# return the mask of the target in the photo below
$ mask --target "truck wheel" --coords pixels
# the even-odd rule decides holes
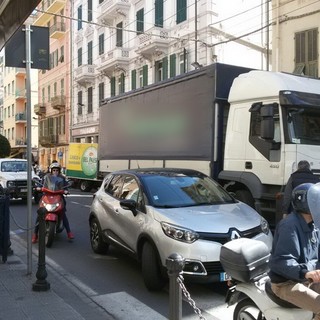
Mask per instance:
[[[251,193],[247,190],[237,190],[235,193],[236,197],[239,201],[243,202],[250,206],[250,207],[255,208],[254,198],[252,197]]]
[[[162,275],[161,272],[160,260],[157,252],[155,248],[148,242],[146,242],[143,247],[142,256],[142,271],[144,282],[148,290],[153,291],[158,291],[163,288],[165,284],[165,280]]]
[[[265,319],[263,318],[262,317],[262,313],[256,305],[251,299],[247,298],[242,300],[236,305],[233,315],[233,320],[254,320]]]
[[[55,229],[56,223],[53,221],[46,221],[46,229],[45,244],[48,248],[52,246],[54,238],[55,233]]]
[[[92,187],[92,183],[88,181],[81,181],[80,184],[80,190],[83,192],[87,192],[91,191]]]

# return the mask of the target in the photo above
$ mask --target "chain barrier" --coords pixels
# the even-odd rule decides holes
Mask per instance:
[[[177,277],[177,281],[181,289],[184,296],[186,297],[187,301],[193,309],[196,315],[197,314],[199,318],[199,319],[203,320],[207,320],[206,319],[202,314],[201,310],[196,306],[195,301],[191,298],[190,294],[187,290],[184,284],[183,280],[184,280],[182,275],[180,275]]]

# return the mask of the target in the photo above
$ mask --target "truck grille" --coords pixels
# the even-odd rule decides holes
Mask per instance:
[[[17,180],[15,181],[14,182],[15,186],[18,187],[27,187],[27,181],[25,180]]]

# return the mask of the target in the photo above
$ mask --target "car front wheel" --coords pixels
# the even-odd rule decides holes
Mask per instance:
[[[160,262],[156,249],[148,242],[146,242],[143,247],[142,256],[142,271],[144,282],[148,290],[153,291],[157,291],[162,289],[165,285],[165,280],[161,273],[161,269]]]
[[[103,241],[102,232],[98,221],[96,218],[92,218],[90,222],[90,241],[92,249],[95,253],[101,254],[103,253],[107,253],[109,246],[109,244]]]

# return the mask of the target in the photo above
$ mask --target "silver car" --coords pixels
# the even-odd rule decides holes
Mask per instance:
[[[185,266],[183,272],[184,277],[203,282],[211,282],[226,281],[227,277],[219,261],[220,248],[226,242],[239,237],[244,237],[262,240],[271,250],[272,236],[268,224],[257,212],[247,205],[236,200],[215,181],[202,173],[193,170],[183,169],[152,168],[120,171],[114,172],[106,176],[99,190],[95,193],[90,213],[90,239],[92,248],[95,253],[106,253],[110,244],[122,247],[141,262],[143,278],[146,286],[149,290],[159,290],[165,285],[166,277],[166,259],[173,253],[179,253],[185,260]]]

